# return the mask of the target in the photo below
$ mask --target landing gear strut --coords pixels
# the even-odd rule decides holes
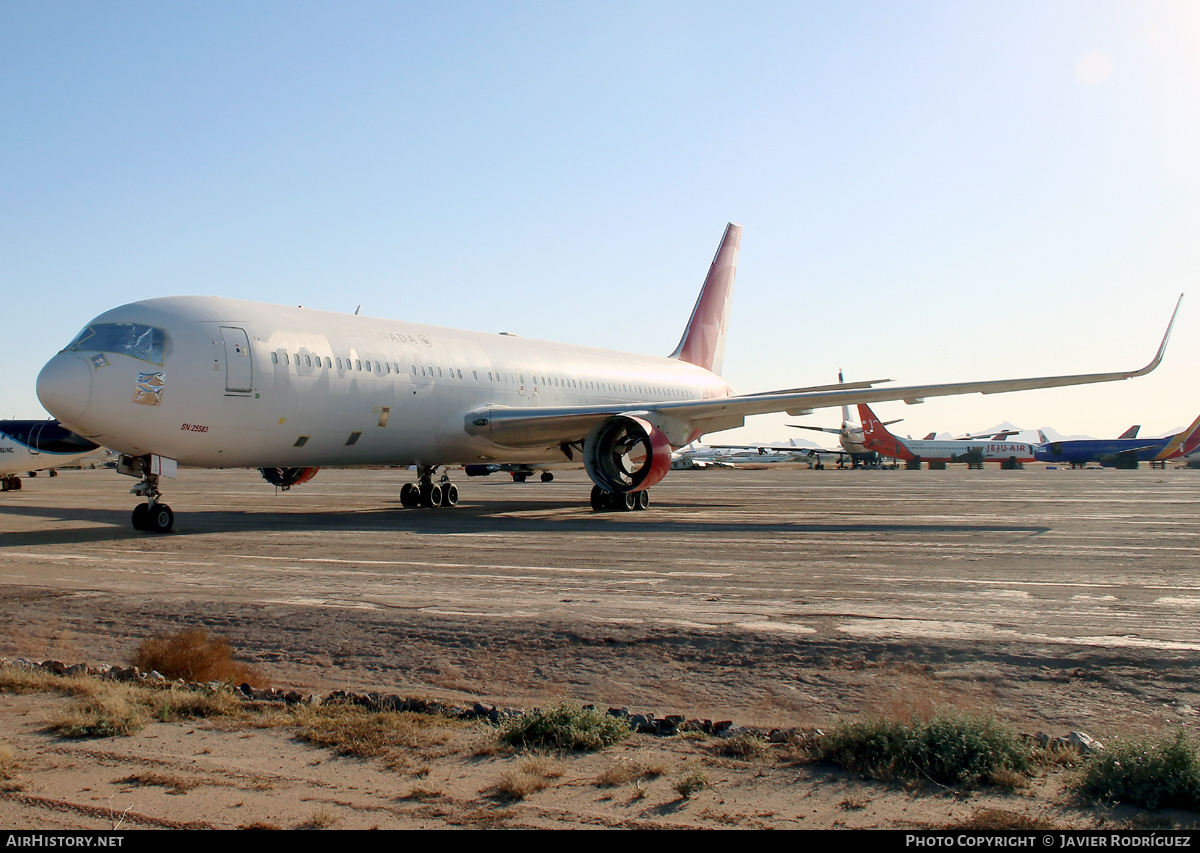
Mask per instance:
[[[625,512],[648,509],[649,504],[649,492],[645,490],[634,492],[610,492],[598,486],[593,486],[591,494],[591,506],[593,510],[598,512],[609,511],[621,511]]]
[[[417,483],[407,483],[401,488],[401,504],[407,508],[424,507],[453,507],[459,502],[459,492],[457,486],[450,481],[448,474],[444,473],[436,483],[433,479],[437,466],[421,466],[418,471],[419,479]]]

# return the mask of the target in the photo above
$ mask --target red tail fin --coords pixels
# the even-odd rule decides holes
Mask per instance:
[[[742,229],[740,225],[729,223],[726,229],[679,345],[670,357],[685,361],[719,374],[722,366],[732,294]]]
[[[905,445],[889,433],[870,408],[865,404],[859,403],[858,408],[860,421],[863,427],[864,447],[886,457],[907,460],[915,458]]]

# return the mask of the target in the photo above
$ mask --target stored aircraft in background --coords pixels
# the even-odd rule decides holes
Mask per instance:
[[[880,461],[880,455],[864,446],[863,439],[863,430],[861,425],[851,420],[848,404],[841,407],[842,413],[842,424],[840,428],[828,428],[809,425],[787,424],[789,427],[816,431],[838,435],[841,452],[833,451],[824,452],[837,455],[836,464],[843,468],[845,458],[850,458],[852,467],[877,466]],[[845,385],[843,372],[839,370],[838,377],[839,385]],[[870,385],[892,381],[890,380],[874,380],[865,384]],[[884,422],[887,425],[899,422],[902,418]]]
[[[18,490],[22,487],[19,473],[50,469],[52,474],[55,467],[62,466],[98,452],[102,449],[96,444],[64,428],[56,420],[0,420],[0,491]]]
[[[889,433],[867,404],[859,404],[858,409],[863,428],[865,446],[885,457],[901,460],[911,467],[919,467],[922,462],[938,464],[955,463],[979,465],[986,461],[1000,462],[1004,468],[1033,461],[1035,445],[1003,439],[974,440],[970,439],[951,439],[939,440],[900,438]]]
[[[1120,468],[1137,468],[1141,461],[1156,463],[1185,456],[1200,448],[1200,416],[1189,427],[1179,433],[1159,438],[1136,438],[1137,426],[1130,428],[1122,437],[1115,439],[1068,439],[1057,441],[1047,441],[1043,433],[1038,433],[1043,443],[1037,447],[1034,455],[1037,461],[1082,467],[1090,463]]]
[[[742,228],[727,226],[679,344],[669,357],[652,357],[550,342],[215,297],[165,297],[123,305],[97,316],[41,370],[36,388],[43,405],[71,429],[122,454],[117,471],[140,479],[132,491],[146,499],[133,511],[134,528],[166,532],[175,516],[161,498],[162,479],[176,476],[177,466],[269,468],[285,484],[309,477],[318,466],[416,466],[416,479],[399,490],[403,506],[455,505],[459,490],[441,470],[446,466],[572,464],[584,467],[593,483],[591,503],[594,510],[645,508],[649,490],[669,471],[671,451],[707,433],[743,426],[746,416],[781,411],[798,416],[824,406],[971,393],[990,393],[1111,381],[1145,375],[1160,363],[1168,336],[1144,368],[1109,373],[895,387],[803,388],[739,396],[720,375]]]

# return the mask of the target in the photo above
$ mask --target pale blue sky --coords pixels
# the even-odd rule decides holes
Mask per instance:
[[[724,374],[740,391],[830,382],[840,365],[850,378],[892,377],[907,383],[1133,368],[1149,360],[1178,293],[1190,290],[1163,367],[1149,378],[1115,385],[877,406],[882,417],[905,417],[904,432],[966,431],[1006,421],[1111,437],[1138,421],[1150,435],[1189,423],[1200,411],[1191,370],[1200,356],[1200,4],[1181,2],[435,3],[26,3],[0,0],[0,269],[5,309],[0,417],[42,415],[33,387],[39,367],[97,313],[128,301],[166,294],[207,293],[389,317],[657,354],[673,350],[726,221],[745,225]],[[760,418],[718,440],[771,440],[795,437],[785,416]],[[833,409],[804,421],[836,425]]]

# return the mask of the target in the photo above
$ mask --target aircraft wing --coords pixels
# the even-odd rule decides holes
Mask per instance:
[[[718,398],[686,401],[672,400],[631,405],[622,403],[568,407],[488,407],[470,412],[466,417],[466,431],[473,435],[484,435],[500,445],[525,448],[567,445],[583,440],[595,424],[616,414],[648,419],[666,432],[675,446],[685,444],[691,434],[714,432],[743,426],[746,416],[782,412],[792,415],[807,414],[817,408],[901,400],[913,405],[927,398],[975,393],[988,394],[1116,381],[1147,375],[1160,365],[1182,298],[1182,293],[1154,358],[1140,369],[1114,372],[877,388],[871,386],[850,388],[841,384],[827,390],[820,386],[794,391],[737,395]]]

